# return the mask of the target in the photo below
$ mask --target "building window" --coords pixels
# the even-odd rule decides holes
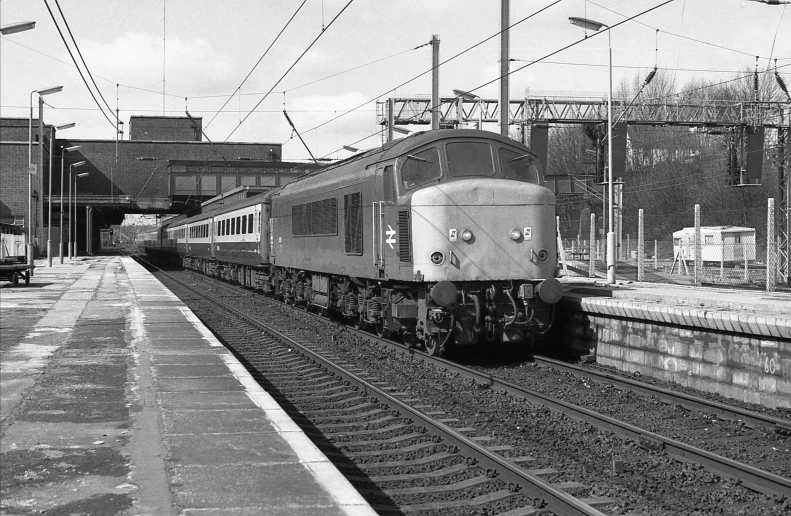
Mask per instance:
[[[244,175],[240,177],[240,184],[243,186],[252,186],[256,185],[256,176],[252,175]]]
[[[218,194],[217,190],[217,186],[218,176],[215,174],[204,174],[201,180],[201,195],[206,196],[214,196]]]
[[[173,176],[173,191],[174,195],[194,195],[196,192],[196,188],[197,176],[193,175],[186,175],[184,176]]]
[[[237,186],[236,175],[221,175],[221,190],[223,193],[233,189]]]
[[[264,175],[260,177],[260,182],[261,186],[272,186],[272,187],[276,186],[276,182],[277,178],[275,175]]]

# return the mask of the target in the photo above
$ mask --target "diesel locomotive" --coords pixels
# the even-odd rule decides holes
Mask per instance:
[[[529,343],[534,336],[548,331],[554,318],[554,307],[563,295],[557,268],[555,221],[555,195],[543,185],[542,169],[534,153],[520,143],[494,133],[475,130],[438,130],[416,133],[304,175],[290,184],[230,205],[211,208],[196,216],[174,218],[139,240],[148,251],[177,255],[184,266],[272,294],[297,307],[345,316],[359,328],[373,329],[380,337],[399,335],[407,345],[424,347],[430,355],[442,355],[450,345],[466,345],[481,342]]]

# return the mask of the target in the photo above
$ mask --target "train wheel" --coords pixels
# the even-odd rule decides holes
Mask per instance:
[[[417,346],[417,342],[414,333],[410,333],[402,332],[402,339],[404,343],[408,349],[415,349]]]
[[[425,338],[425,348],[428,355],[438,357],[444,355],[445,351],[445,347],[444,340],[441,334],[427,334]]]
[[[381,318],[375,325],[376,335],[380,338],[390,338],[391,333],[384,318]]]
[[[11,275],[11,283],[13,287],[17,287],[19,284],[19,276],[16,272],[12,272]]]
[[[322,317],[328,317],[328,313],[329,311],[328,307],[320,307],[318,310],[318,314]]]
[[[26,271],[24,277],[25,285],[29,285],[30,281],[30,270]]]

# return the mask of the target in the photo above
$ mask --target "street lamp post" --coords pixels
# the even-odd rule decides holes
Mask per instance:
[[[74,127],[76,123],[69,123],[59,126],[54,126],[51,131],[50,146],[49,172],[48,175],[48,219],[47,242],[47,259],[48,267],[52,267],[51,227],[52,221],[52,172],[53,150],[55,139],[55,131],[62,130]]]
[[[613,227],[614,213],[613,170],[613,149],[612,142],[613,130],[612,125],[613,121],[612,110],[612,50],[610,34],[610,27],[605,24],[585,18],[569,17],[570,24],[594,31],[598,31],[607,26],[608,44],[608,67],[609,77],[608,100],[608,170],[607,178],[608,190],[608,226],[606,255],[607,269],[607,284],[615,284],[615,235]]]
[[[60,234],[59,239],[59,250],[58,255],[60,264],[63,264],[64,255],[63,246],[63,242],[64,206],[63,202],[64,198],[64,153],[78,150],[81,146],[70,146],[72,147],[62,148],[61,155],[61,165],[60,188],[60,223],[59,230]]]
[[[455,89],[454,88],[453,92],[456,97],[460,99],[471,101],[478,100],[479,114],[478,129],[483,129],[482,123],[483,123],[482,101],[481,97],[475,94],[461,90]],[[461,107],[461,103],[459,102],[457,110],[460,117],[462,113]],[[461,119],[458,121],[461,122]]]
[[[74,239],[71,243],[71,257],[76,257],[76,243],[77,237],[76,232],[77,228],[76,219],[76,208],[77,186],[77,179],[83,177],[90,175],[86,171],[86,173],[77,174],[74,179],[74,196],[73,201],[75,218],[74,225]],[[70,229],[72,224],[71,219],[71,215],[70,218]]]
[[[78,167],[83,165],[87,162],[83,160],[83,161],[78,162],[70,165],[69,180],[69,199],[68,203],[69,207],[69,221],[67,248],[68,254],[68,258],[72,259],[73,255],[72,236],[72,232],[71,232],[73,217],[72,204],[72,193],[71,195],[72,187],[72,171],[74,167]],[[76,196],[76,178],[74,179],[75,189],[75,198]],[[76,231],[76,225],[75,227],[75,233]]]
[[[33,138],[32,131],[33,109],[33,95],[38,93],[39,97],[39,120],[41,120],[43,112],[43,96],[59,92],[63,89],[62,85],[32,91],[30,95],[29,110],[29,131],[28,148],[29,152],[28,161],[28,232],[27,255],[27,263],[32,266],[34,262],[33,225],[33,190],[32,179],[33,173],[32,142]],[[43,135],[39,133],[39,145],[43,145]],[[41,171],[36,170],[36,173],[41,173]],[[31,275],[33,271],[31,268]]]
[[[18,22],[6,25],[0,27],[0,34],[7,35],[25,31],[35,28],[36,21],[27,21],[25,22]]]

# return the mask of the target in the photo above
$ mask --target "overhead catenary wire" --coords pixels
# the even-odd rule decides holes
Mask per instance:
[[[71,49],[68,44],[58,23],[49,5],[47,0],[44,1],[45,5],[61,38],[81,77],[83,82],[88,90],[94,101],[99,108],[102,114],[113,127],[115,131],[116,122],[112,121],[107,115],[101,105],[96,98],[96,97],[85,78],[84,74],[78,65]]]
[[[507,75],[511,75],[519,71],[523,70],[589,39],[600,35],[624,23],[657,9],[676,0],[665,0],[665,1],[616,24],[609,26],[606,30],[602,30],[584,38],[575,41],[565,46],[514,70],[509,71]],[[380,95],[357,106],[305,132],[308,132],[319,128],[343,116],[344,116],[400,87],[405,85],[430,72],[432,68],[410,79]],[[502,31],[499,32],[466,49],[461,52],[442,62],[437,66],[442,66],[452,60],[493,38],[497,37]],[[518,22],[509,26],[507,30],[524,21],[559,3],[562,0],[556,0],[529,15]],[[467,91],[472,92],[498,81],[503,77],[498,77]],[[433,109],[439,106],[430,106],[428,110]],[[372,137],[379,133],[377,132],[367,136]],[[339,149],[327,154],[331,154],[340,151]],[[420,116],[416,113],[415,117]]]
[[[226,142],[260,105],[271,93],[278,84],[282,81],[324,34],[345,11],[352,4],[354,0],[349,0],[348,2],[340,11],[329,23],[326,27],[323,27],[321,32],[316,37],[276,82],[269,91],[264,96],[236,126],[224,140]]]
[[[112,108],[102,94],[92,75],[76,41],[70,28],[70,27],[60,6],[58,0],[54,0],[56,6],[65,25],[74,46],[78,54],[88,76],[89,76],[94,87],[107,108],[112,114]]]
[[[227,105],[236,93],[240,92],[241,88],[254,72],[264,58],[269,52],[289,26],[294,19],[308,0],[303,0],[287,22],[267,48],[234,92],[229,97],[222,106],[218,109],[216,113],[206,125],[206,129],[222,111]]]
[[[317,129],[353,112],[366,105],[377,100],[383,96],[395,91],[399,88],[404,86],[433,71],[433,67],[372,98],[312,128],[305,131],[306,133]],[[493,39],[499,36],[503,31],[498,32],[480,41],[445,60],[439,63],[437,67],[440,67]],[[526,21],[540,13],[561,2],[563,0],[556,0],[512,24],[505,30],[510,29]]]

